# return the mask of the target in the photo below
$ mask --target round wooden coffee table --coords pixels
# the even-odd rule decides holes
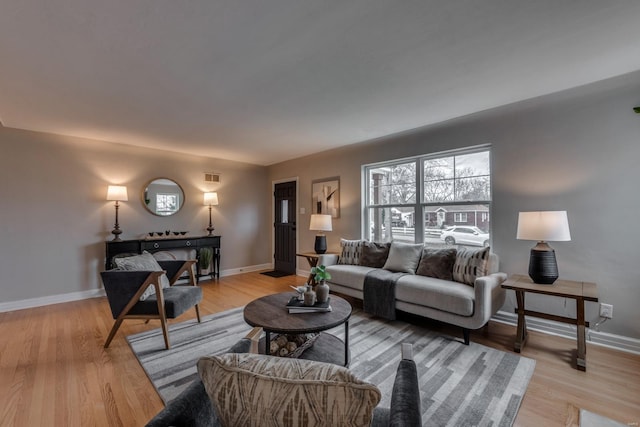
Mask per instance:
[[[259,298],[246,305],[244,309],[244,320],[250,325],[256,327],[262,327],[265,332],[265,339],[260,341],[259,350],[263,353],[268,354],[268,347],[264,344],[270,342],[270,333],[291,334],[299,334],[320,332],[319,336],[311,347],[305,351],[299,358],[325,362],[348,366],[350,360],[349,345],[349,321],[352,311],[351,305],[344,299],[332,294],[330,296],[331,312],[289,314],[286,305],[294,293],[280,293]],[[331,334],[323,332],[334,327],[345,324],[345,341]]]

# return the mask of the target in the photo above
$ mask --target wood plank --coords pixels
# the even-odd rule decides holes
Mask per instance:
[[[142,426],[162,408],[163,404],[125,340],[126,335],[159,327],[158,321],[126,320],[108,350],[101,348],[113,322],[105,297],[4,313],[0,313],[0,322],[3,332],[0,342],[0,425],[24,427],[39,426]],[[589,368],[586,373],[573,369],[576,352],[574,340],[528,331],[529,338],[520,355],[536,359],[537,365],[514,426],[550,426],[577,425],[577,408],[584,408],[627,424],[640,423],[640,356],[588,344]],[[203,316],[244,305],[261,296],[290,290],[289,285],[302,285],[306,278],[293,276],[274,278],[256,273],[248,273],[200,283],[205,297],[200,306]],[[507,352],[513,352],[515,326],[491,322],[487,331],[472,331],[471,340]],[[454,336],[459,336],[459,329],[434,322],[420,322],[425,325]],[[195,318],[195,310],[189,310],[185,315],[169,323]]]

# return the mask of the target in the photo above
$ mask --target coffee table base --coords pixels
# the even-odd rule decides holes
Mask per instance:
[[[301,359],[317,361],[348,367],[350,362],[350,352],[344,341],[332,334],[321,332],[317,339],[311,347],[304,351],[300,358]],[[265,354],[265,336],[259,341],[259,353]]]

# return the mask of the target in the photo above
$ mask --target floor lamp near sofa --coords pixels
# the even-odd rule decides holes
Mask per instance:
[[[531,249],[529,265],[529,275],[534,282],[538,284],[553,284],[559,276],[556,259],[555,252],[546,242],[549,241],[570,241],[571,239],[567,215],[567,211],[535,211],[533,212],[519,212],[517,232],[517,239],[522,240],[531,240],[538,241],[537,245]]]

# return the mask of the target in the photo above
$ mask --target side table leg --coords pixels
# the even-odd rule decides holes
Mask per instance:
[[[516,340],[514,346],[514,352],[520,353],[525,344],[526,340],[528,336],[527,332],[525,314],[525,292],[521,290],[516,290],[517,310],[516,310],[518,315]]]
[[[577,353],[576,368],[581,371],[586,371],[586,352],[585,329],[584,306],[584,300],[581,298],[576,299],[577,321]]]

